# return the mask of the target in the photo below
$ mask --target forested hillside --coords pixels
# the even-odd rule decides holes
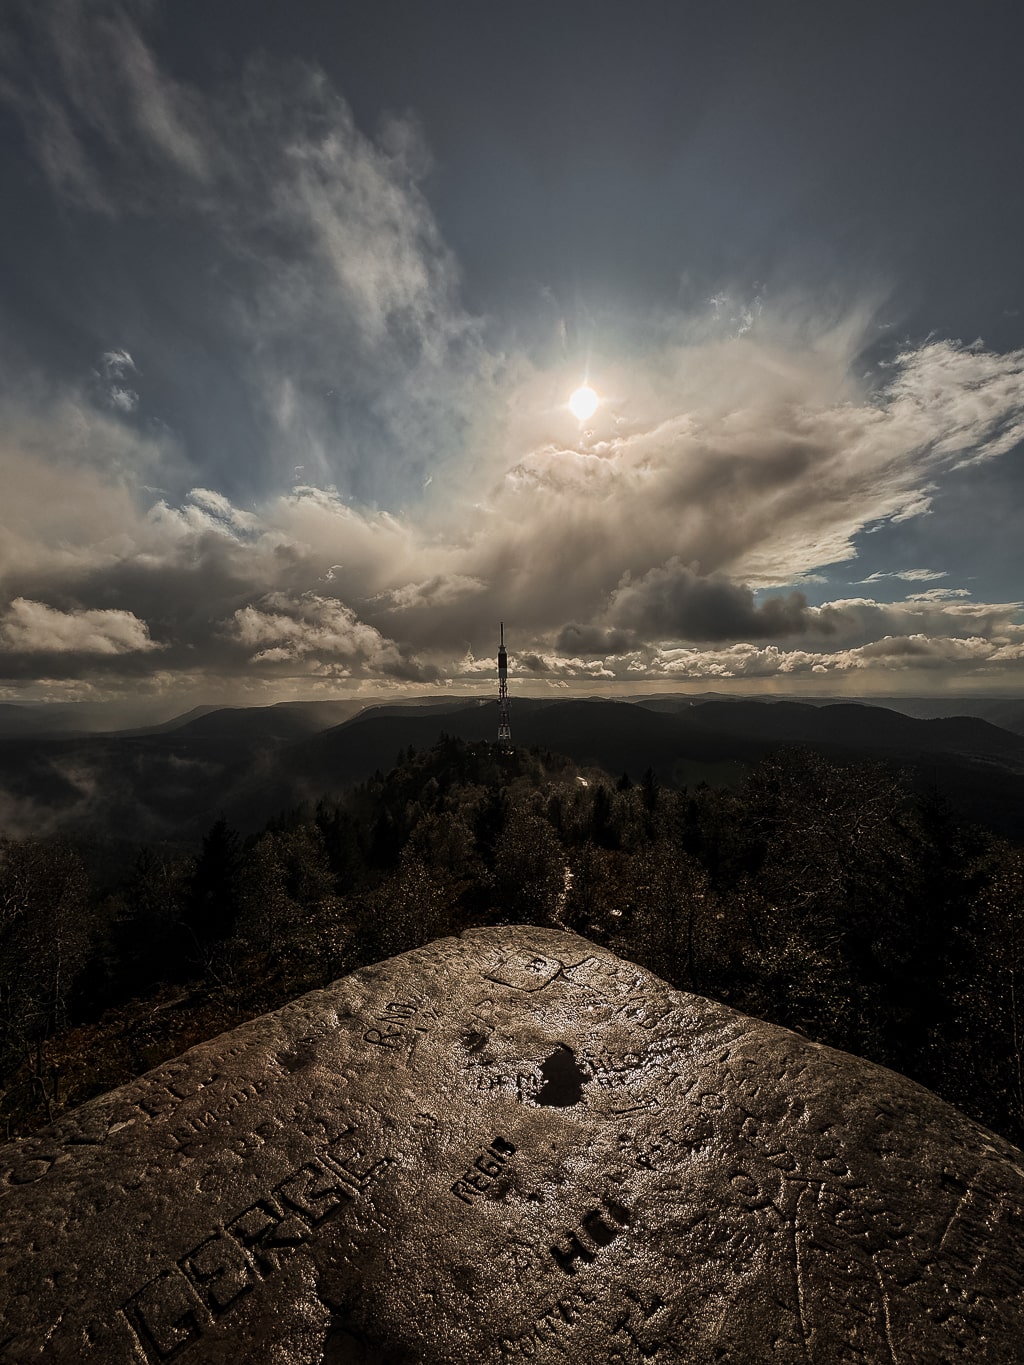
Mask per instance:
[[[23,1131],[218,1031],[371,962],[471,925],[508,921],[570,926],[668,980],[903,1071],[1015,1141],[1024,1140],[1024,852],[988,833],[959,824],[941,797],[911,791],[882,765],[839,766],[805,749],[768,755],[734,788],[670,789],[650,771],[639,781],[610,777],[539,749],[503,755],[492,744],[445,738],[429,751],[400,753],[396,767],[340,796],[290,812],[244,840],[220,819],[196,848],[32,839],[0,842],[0,1135]]]
[[[444,733],[468,743],[493,739],[497,721],[493,699],[438,697],[362,708],[358,702],[318,702],[218,709],[147,730],[83,736],[0,735],[0,827],[9,835],[49,832],[96,843],[130,830],[137,841],[197,841],[220,814],[247,836],[283,809],[328,799],[390,767],[398,751],[431,749]],[[916,791],[941,791],[963,818],[1011,839],[1024,839],[1024,737],[974,716],[915,719],[882,707],[837,702],[821,706],[783,700],[656,698],[651,702],[557,697],[515,699],[514,734],[523,747],[558,751],[579,764],[638,779],[651,766],[669,786],[735,786],[764,757],[784,745],[805,747],[836,763],[879,761],[903,772]]]

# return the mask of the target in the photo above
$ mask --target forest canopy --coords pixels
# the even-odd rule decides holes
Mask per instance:
[[[1024,932],[1024,850],[958,821],[938,794],[919,794],[883,765],[835,765],[807,750],[783,750],[765,759],[734,789],[671,789],[650,769],[639,783],[578,767],[559,755],[444,738],[430,751],[400,753],[394,769],[313,808],[296,808],[245,838],[218,819],[197,847],[76,842],[55,838],[0,841],[0,1135],[23,1133],[203,1039],[367,964],[473,925],[516,922],[572,928],[678,986],[905,1072],[1013,1141],[1024,1141]]]

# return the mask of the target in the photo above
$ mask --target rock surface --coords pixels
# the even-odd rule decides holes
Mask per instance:
[[[0,1148],[0,1359],[301,1365],[311,1362],[742,1362],[781,1365],[1021,1360],[1024,1349],[1024,1156],[906,1078],[685,993],[574,935],[520,927],[475,930],[367,969],[190,1051],[134,1083],[84,1106],[37,1136]]]

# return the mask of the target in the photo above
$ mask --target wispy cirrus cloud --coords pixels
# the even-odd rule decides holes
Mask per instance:
[[[175,282],[177,311],[188,318],[176,346],[151,337],[175,403],[189,403],[189,425],[222,428],[230,405],[249,446],[202,449],[200,458],[224,480],[266,490],[302,464],[308,479],[342,485],[359,497],[395,504],[423,490],[427,462],[444,463],[460,448],[479,411],[480,394],[503,362],[481,344],[481,324],[459,301],[459,270],[422,189],[431,161],[413,116],[390,117],[372,138],[357,128],[350,106],[315,67],[252,61],[240,78],[204,94],[167,74],[146,39],[146,5],[61,0],[52,6],[19,5],[27,40],[10,40],[0,79],[0,97],[14,110],[54,191],[80,210],[111,219],[110,233],[129,236],[137,258],[124,264],[144,274],[155,259]],[[125,415],[138,409],[138,395],[122,374],[108,376],[106,401]],[[186,237],[179,256],[168,251],[163,227],[172,222]],[[216,395],[196,379],[203,359],[222,379]],[[137,360],[137,351],[108,347],[102,366]]]
[[[921,582],[936,581],[948,576],[946,572],[919,568],[888,571],[877,571],[862,579],[856,581],[860,584],[869,584],[894,579],[910,582]]]

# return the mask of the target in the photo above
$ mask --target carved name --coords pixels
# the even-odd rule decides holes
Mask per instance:
[[[194,1342],[257,1285],[275,1273],[285,1261],[341,1203],[359,1197],[388,1159],[367,1160],[366,1153],[348,1145],[343,1134],[321,1156],[313,1158],[281,1180],[268,1195],[237,1214],[223,1229],[216,1230],[135,1293],[120,1310],[134,1332],[145,1359],[152,1364],[172,1359]]]
[[[496,1179],[504,1169],[508,1160],[516,1151],[516,1147],[501,1136],[495,1138],[488,1148],[475,1158],[464,1174],[451,1187],[452,1193],[465,1204],[472,1204],[475,1199],[488,1196],[493,1197],[497,1191]]]

